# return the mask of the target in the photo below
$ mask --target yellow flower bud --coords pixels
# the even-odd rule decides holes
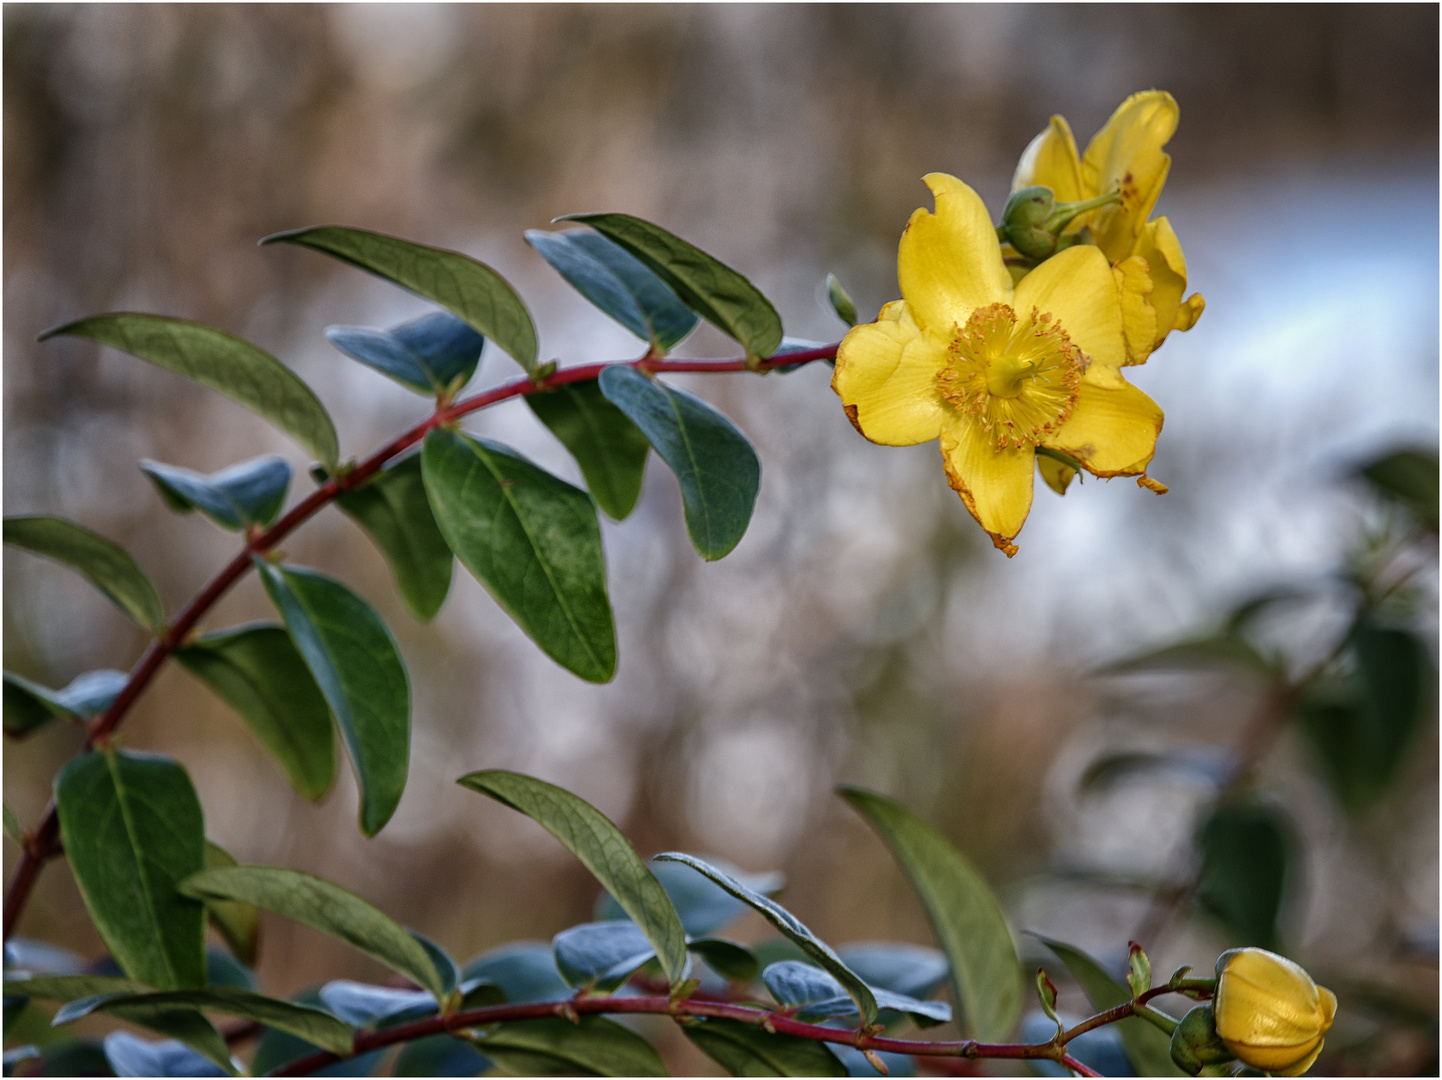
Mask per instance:
[[[1223,954],[1218,963],[1218,984],[1213,1005],[1217,1033],[1236,1058],[1254,1068],[1284,1076],[1300,1076],[1313,1064],[1322,1049],[1323,1037],[1332,1025],[1337,1002],[1333,992],[1317,986],[1305,970],[1286,958],[1258,948],[1244,948]]]

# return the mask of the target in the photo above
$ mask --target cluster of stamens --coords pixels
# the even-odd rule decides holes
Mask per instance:
[[[997,450],[1035,445],[1062,425],[1072,414],[1087,359],[1051,315],[1032,309],[1029,317],[1019,319],[1012,307],[999,303],[975,310],[964,327],[957,327],[948,350],[948,361],[937,376],[942,397],[958,410],[973,416],[994,439]]]

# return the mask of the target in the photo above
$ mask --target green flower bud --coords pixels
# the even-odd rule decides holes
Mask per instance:
[[[1002,223],[998,230],[1002,238],[1011,243],[1018,253],[1028,258],[1039,260],[1045,259],[1057,250],[1057,236],[1046,230],[1045,226],[1054,209],[1054,193],[1049,187],[1036,186],[1018,190],[1010,197],[1003,210]]]
[[[1208,1003],[1194,1007],[1182,1019],[1173,1033],[1171,1043],[1171,1056],[1179,1068],[1194,1076],[1199,1074],[1205,1066],[1219,1064],[1233,1059],[1234,1055],[1217,1033],[1212,1008]]]

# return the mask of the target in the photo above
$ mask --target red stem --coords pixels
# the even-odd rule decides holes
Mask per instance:
[[[268,551],[337,496],[361,483],[393,458],[422,440],[430,430],[493,404],[562,385],[596,379],[609,364],[599,363],[561,369],[538,381],[525,376],[441,409],[347,471],[328,480],[263,532],[255,537],[191,600],[161,636],[149,645],[109,708],[91,724],[82,753],[105,742],[164,663],[183,642],[202,616],[253,566],[253,556]],[[58,815],[52,798],[40,826],[27,836],[21,860],[6,892],[4,904],[4,940],[8,942],[31,893],[43,863],[60,852]],[[835,357],[838,346],[834,344],[785,354],[766,360],[665,360],[647,356],[625,364],[648,373],[766,371]]]
[[[728,1019],[803,1038],[847,1045],[855,1048],[929,1057],[1032,1059],[1053,1059],[1081,1072],[1087,1068],[1059,1052],[1055,1044],[989,1044],[968,1040],[956,1042],[903,1040],[865,1034],[861,1032],[801,1022],[758,1008],[719,1002],[685,1000],[673,1002],[666,996],[574,998],[565,1001],[499,1005],[416,1021],[356,1036],[351,1056],[434,1035],[506,1021],[605,1013],[640,1013]],[[292,1061],[268,1075],[277,1076],[304,1076],[343,1058],[323,1050]],[[1085,1071],[1082,1075],[1097,1076],[1095,1072]]]

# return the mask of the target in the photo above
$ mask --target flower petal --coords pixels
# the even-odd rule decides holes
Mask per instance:
[[[1077,476],[1078,470],[1054,458],[1038,453],[1035,458],[1038,470],[1044,482],[1059,495],[1064,495],[1073,478]]]
[[[1165,216],[1147,223],[1139,236],[1135,252],[1146,260],[1149,274],[1154,287],[1149,301],[1156,314],[1156,331],[1154,348],[1160,346],[1169,332],[1175,328],[1187,282],[1186,262],[1176,235]]]
[[[960,495],[968,510],[990,535],[995,546],[1011,557],[1019,550],[1012,541],[1024,524],[1032,502],[1034,449],[1029,445],[1016,449],[996,450],[993,438],[967,415],[949,411],[943,424],[940,443],[948,481]]]
[[[1122,259],[1112,268],[1120,298],[1128,365],[1144,363],[1156,344],[1159,316],[1152,303],[1152,297],[1155,291],[1147,260],[1138,254]]]
[[[1012,291],[1011,275],[1004,264],[994,225],[980,197],[968,186],[947,174],[933,173],[923,178],[935,195],[936,213],[920,209],[914,212],[901,239],[898,257],[898,277],[902,293],[920,327],[949,335],[955,327],[964,326],[972,311],[990,304],[1010,302]]]
[[[895,301],[885,306],[876,322],[856,326],[846,334],[838,350],[832,384],[857,429],[871,441],[888,445],[912,445],[938,437],[944,405],[938,391],[936,377],[946,358],[945,345],[920,331],[903,301]]]
[[[1066,249],[1042,263],[1022,280],[1016,289],[1014,306],[1019,314],[1027,314],[1034,307],[1053,316],[1092,363],[1119,369],[1126,360],[1121,305],[1116,282],[1106,259],[1098,249],[1090,245],[1078,245]]]
[[[1083,186],[1099,195],[1121,187],[1123,203],[1096,211],[1093,225],[1097,242],[1112,263],[1129,255],[1166,178],[1171,159],[1161,150],[1176,130],[1180,112],[1174,99],[1167,92],[1156,90],[1130,95],[1088,145],[1080,167]]]
[[[1206,303],[1201,293],[1194,293],[1179,307],[1173,329],[1185,332],[1193,327],[1205,309]]]
[[[1083,193],[1080,159],[1074,137],[1065,119],[1059,115],[1053,115],[1050,120],[1048,127],[1034,138],[1023,151],[1012,181],[1011,192],[1036,185],[1052,188],[1057,202],[1080,202],[1096,192]]]
[[[1084,379],[1078,387],[1078,398],[1071,417],[1055,432],[1043,439],[1044,445],[1064,451],[1080,460],[1088,471],[1099,477],[1143,474],[1155,451],[1155,444],[1163,424],[1163,411],[1142,391],[1127,383],[1120,389],[1104,389]]]

